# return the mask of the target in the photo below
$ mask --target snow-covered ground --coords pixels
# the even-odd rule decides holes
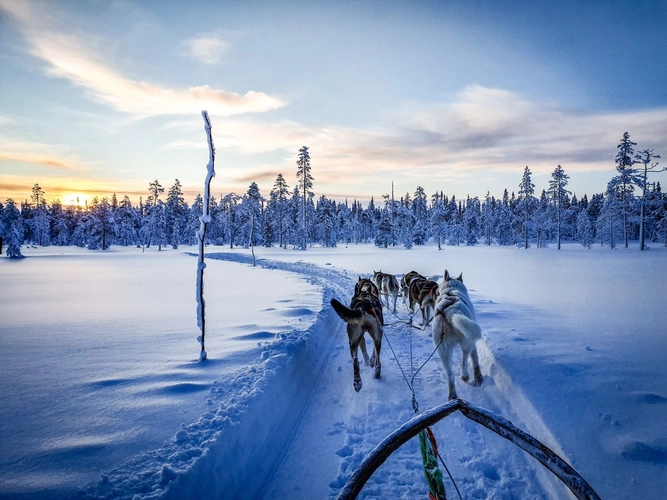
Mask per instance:
[[[257,248],[258,266],[252,268],[250,251],[207,246],[205,281],[208,362],[198,363],[195,287],[196,247],[171,250],[120,248],[98,253],[70,247],[22,248],[26,260],[0,259],[0,498],[263,498],[333,498],[364,457],[383,438],[413,416],[409,391],[393,352],[406,372],[419,367],[434,350],[429,334],[407,326],[405,307],[399,303],[398,318],[385,311],[388,326],[382,352],[383,378],[375,381],[369,368],[362,365],[363,389],[355,393],[344,325],[328,304],[332,296],[348,302],[356,278],[380,270],[400,275],[412,269],[429,276],[463,272],[485,335],[479,345],[484,383],[479,389],[457,381],[459,396],[500,415],[537,437],[572,464],[604,499],[661,499],[667,489],[667,344],[664,306],[667,295],[667,249],[656,245],[647,251],[566,245],[563,250],[486,247],[428,247],[377,249],[369,244],[332,249],[312,248],[305,251]],[[464,498],[567,498],[566,489],[530,456],[487,430],[455,413],[433,427],[443,456]],[[360,496],[364,498],[427,498],[418,446],[414,439],[398,451],[375,473]],[[447,390],[437,355],[426,363],[415,379],[416,396],[421,410],[446,402]],[[453,485],[447,479],[448,498],[456,498]]]

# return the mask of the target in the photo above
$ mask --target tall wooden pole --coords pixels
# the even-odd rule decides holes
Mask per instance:
[[[214,165],[215,157],[215,149],[213,143],[211,132],[211,123],[207,111],[203,109],[202,114],[204,121],[204,128],[206,132],[209,149],[209,161],[207,165],[207,173],[204,184],[204,192],[202,214],[200,217],[200,227],[196,234],[198,239],[199,253],[197,272],[197,315],[198,325],[201,330],[201,335],[199,339],[201,346],[200,357],[200,361],[207,360],[207,354],[205,348],[205,312],[204,285],[203,276],[206,265],[204,261],[204,245],[207,226],[211,219],[209,210],[210,190],[210,184],[212,179],[215,175]]]

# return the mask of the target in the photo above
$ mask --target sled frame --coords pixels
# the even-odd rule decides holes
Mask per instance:
[[[579,500],[600,500],[600,498],[590,485],[580,476],[578,472],[548,447],[532,436],[518,428],[509,421],[487,410],[460,399],[456,399],[428,410],[414,417],[384,439],[369,453],[349,479],[339,494],[336,500],[354,500],[372,475],[395,451],[421,431],[445,418],[458,410],[466,417],[487,428],[521,448],[537,460],[562,481]]]

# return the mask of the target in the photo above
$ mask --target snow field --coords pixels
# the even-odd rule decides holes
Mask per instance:
[[[372,369],[362,364],[363,390],[355,393],[345,327],[329,306],[331,296],[347,303],[358,275],[369,276],[374,269],[399,275],[413,269],[429,275],[463,271],[484,335],[478,346],[484,382],[480,389],[456,380],[460,397],[500,414],[545,443],[574,466],[604,499],[633,498],[659,499],[667,487],[666,396],[664,391],[666,346],[661,325],[667,266],[663,250],[585,250],[568,245],[560,253],[552,249],[450,248],[379,249],[363,246],[331,249],[312,248],[305,252],[257,248],[258,268],[251,267],[249,251],[208,248],[205,283],[208,362],[197,363],[194,281],[197,259],[178,250],[138,254],[134,248],[92,253],[75,249],[27,249],[22,263],[0,261],[1,286],[0,389],[5,404],[0,410],[0,431],[11,438],[0,443],[0,498],[231,498],[333,498],[371,448],[412,416],[410,393],[388,343],[406,372],[421,365],[434,349],[430,334],[399,324],[388,326],[382,350],[382,380],[372,379]],[[568,498],[564,486],[531,457],[507,441],[456,413],[433,427],[442,454],[464,498]],[[395,453],[370,480],[359,498],[420,498],[427,492],[415,439]],[[446,383],[437,353],[415,377],[415,390],[421,411],[446,402]],[[456,497],[451,482],[445,477],[448,496]],[[399,299],[398,317],[407,318]],[[396,319],[386,312],[387,324]]]

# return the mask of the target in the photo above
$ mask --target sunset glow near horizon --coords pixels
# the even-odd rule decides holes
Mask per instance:
[[[638,151],[648,148],[667,156],[667,36],[667,2],[644,1],[486,2],[301,2],[185,2],[0,0],[0,201],[29,199],[33,184],[40,184],[49,202],[128,196],[134,204],[148,195],[148,184],[157,178],[166,190],[179,178],[189,203],[202,189],[209,155],[200,110],[209,111],[216,150],[216,176],[210,189],[216,197],[232,191],[243,194],[254,180],[267,197],[279,172],[295,187],[297,150],[305,144],[310,150],[315,194],[337,199],[378,200],[394,186],[397,197],[423,186],[428,196],[438,190],[458,198],[516,191],[525,165],[531,169],[537,193],[547,188],[551,173],[559,163],[570,177],[569,189],[578,196],[603,192],[614,173],[614,158],[623,132],[628,131]]]

